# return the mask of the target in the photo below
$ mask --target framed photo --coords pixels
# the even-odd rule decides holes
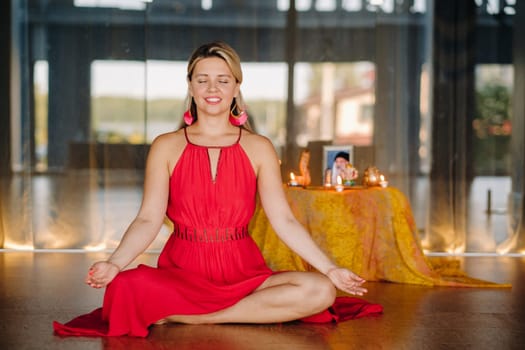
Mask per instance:
[[[336,157],[338,158],[345,159],[347,163],[353,164],[354,146],[352,145],[323,145],[323,163],[322,173],[321,175],[324,182],[325,180],[325,171],[328,169],[332,169],[332,174],[335,178],[336,174],[333,172],[334,168],[334,164]]]

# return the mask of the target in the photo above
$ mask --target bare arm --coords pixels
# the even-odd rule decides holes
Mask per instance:
[[[269,220],[272,226],[280,238],[289,247],[322,273],[326,273],[336,266],[324,253],[313,240],[310,235],[305,229],[297,220],[293,214],[286,199],[283,189],[279,165],[277,156],[273,147],[269,141],[267,141],[258,146],[259,152],[257,153],[258,189],[262,205]]]
[[[153,142],[148,155],[145,174],[143,198],[138,214],[128,227],[119,245],[107,261],[95,263],[91,268],[85,282],[96,288],[104,287],[114,278],[117,273],[128,265],[150,245],[159,232],[165,216],[169,192],[169,181],[170,171],[169,150],[174,151],[169,146],[174,144],[167,137],[160,137]]]
[[[351,294],[362,295],[368,291],[360,285],[366,281],[347,269],[337,266],[320,248],[313,240],[304,227],[298,222],[290,208],[284,193],[278,159],[272,144],[267,139],[261,139],[265,141],[257,142],[257,157],[251,158],[256,160],[256,166],[258,178],[258,189],[262,205],[272,226],[282,241],[295,252],[322,273],[328,276],[337,288]]]

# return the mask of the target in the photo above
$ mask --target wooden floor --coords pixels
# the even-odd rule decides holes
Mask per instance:
[[[125,337],[113,338],[57,337],[52,333],[52,320],[63,322],[100,306],[104,292],[91,289],[82,283],[84,275],[91,262],[105,256],[103,253],[0,252],[0,349],[76,349],[189,349],[193,350],[280,349],[518,349],[525,349],[525,257],[460,257],[463,268],[472,276],[497,282],[511,282],[513,289],[439,288],[387,283],[368,283],[369,292],[366,299],[383,304],[385,312],[382,316],[349,321],[338,324],[311,325],[296,323],[273,325],[208,325],[198,326],[178,325],[154,326],[148,338],[142,339]],[[145,254],[137,262],[155,264],[156,254]]]

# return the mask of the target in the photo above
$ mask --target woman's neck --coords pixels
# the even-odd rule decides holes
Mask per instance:
[[[194,129],[194,132],[204,135],[217,136],[229,134],[233,132],[237,132],[238,128],[234,126],[230,123],[228,119],[217,117],[199,117],[198,121],[193,125]]]

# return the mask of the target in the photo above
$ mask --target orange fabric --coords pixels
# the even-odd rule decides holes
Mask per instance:
[[[431,264],[423,252],[410,205],[406,197],[397,189],[392,187],[384,188],[377,187],[348,189],[342,192],[317,188],[313,189],[291,188],[285,187],[285,192],[289,203],[295,215],[325,252],[334,259],[337,264],[348,268],[369,281],[384,281],[433,286],[494,287],[508,287],[509,285],[492,283],[468,277],[459,269],[440,274]],[[250,225],[250,232],[272,270],[314,270],[311,266],[285,246],[277,237],[259,203]]]

